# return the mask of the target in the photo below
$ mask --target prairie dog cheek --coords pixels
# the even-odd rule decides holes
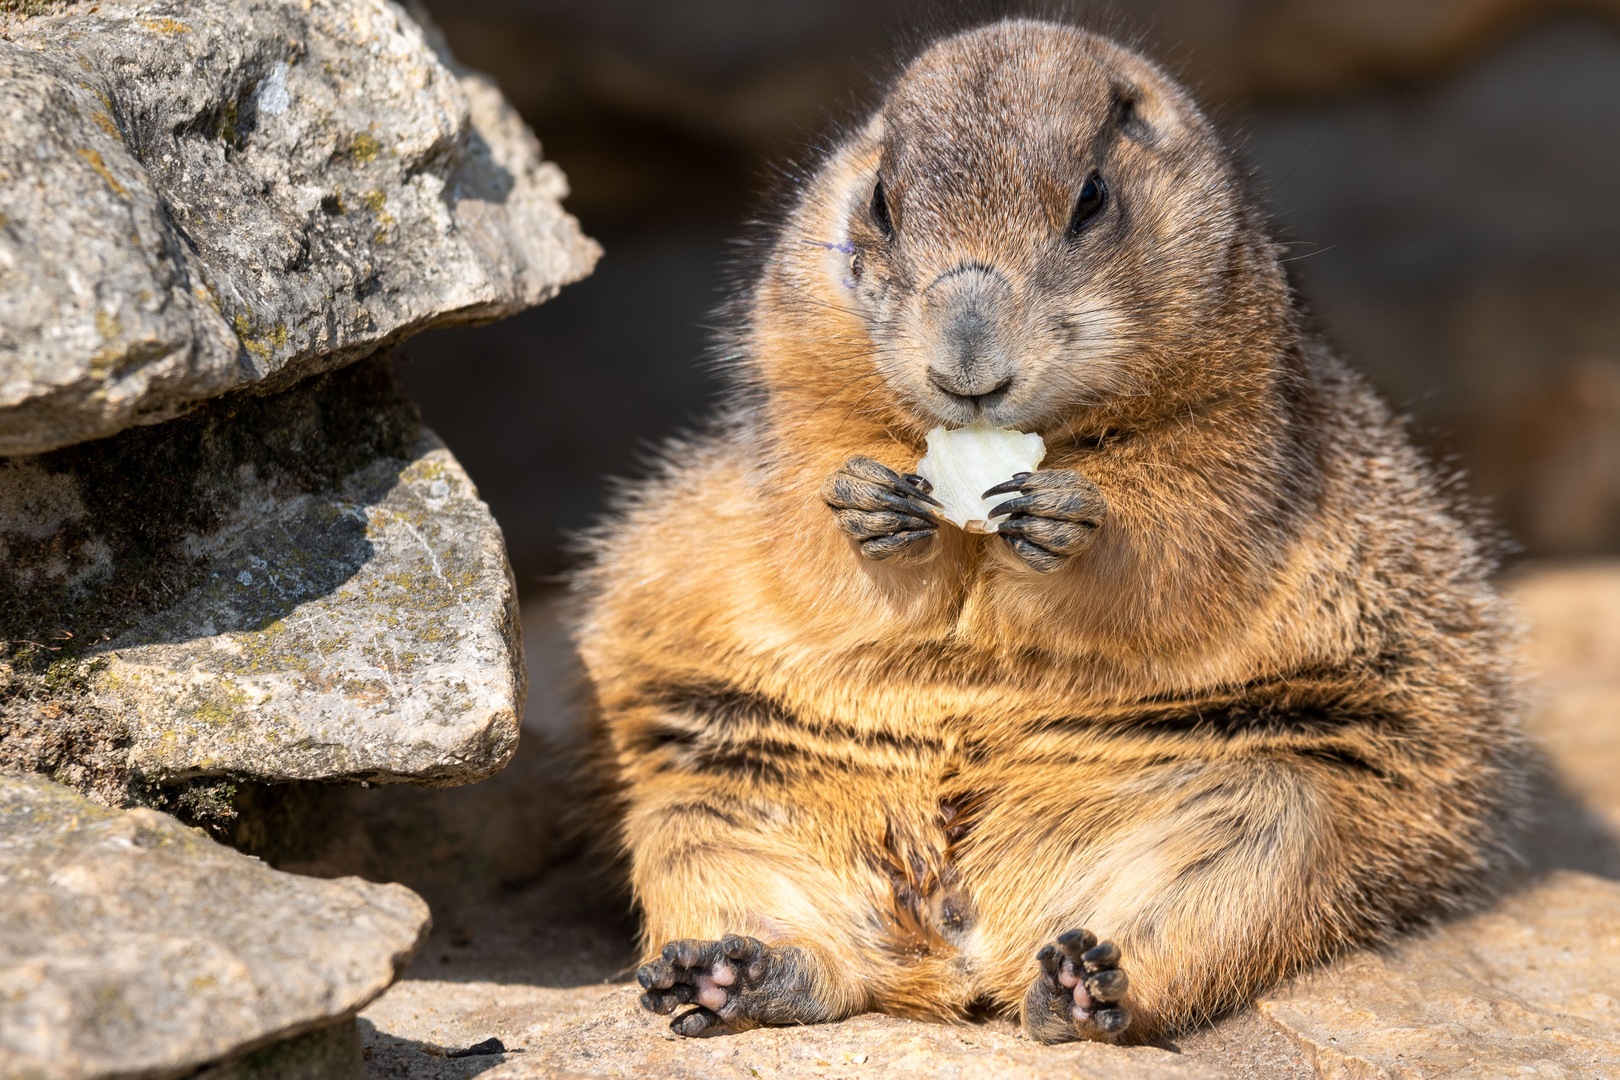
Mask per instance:
[[[1116,305],[1100,297],[1080,295],[1070,300],[1062,311],[1051,318],[1049,336],[1055,362],[1048,367],[1045,380],[1051,390],[1075,403],[1089,402],[1107,394],[1129,392],[1128,362],[1132,337],[1131,322]]]
[[[1083,292],[1056,299],[1055,306],[1059,309],[1050,317],[1050,332],[1070,355],[1101,355],[1116,350],[1127,332],[1128,320],[1113,300],[1098,293]]]

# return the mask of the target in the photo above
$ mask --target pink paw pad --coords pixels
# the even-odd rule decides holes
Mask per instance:
[[[1129,1025],[1129,1012],[1118,1004],[1129,986],[1128,975],[1118,968],[1120,950],[1110,942],[1098,943],[1095,936],[1083,930],[1073,930],[1060,935],[1054,944],[1045,946],[1037,956],[1044,978],[1053,991],[1067,991],[1072,1000],[1070,1014],[1077,1025],[1091,1026],[1105,1034],[1116,1034]]]

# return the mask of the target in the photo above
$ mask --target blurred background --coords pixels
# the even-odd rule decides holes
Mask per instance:
[[[1058,8],[1134,41],[1190,83],[1242,150],[1294,255],[1291,267],[1329,335],[1411,420],[1417,439],[1457,469],[1529,556],[1568,556],[1620,551],[1620,0],[1123,0],[1106,9]],[[928,34],[1012,10],[1005,5],[880,0],[426,0],[458,57],[494,76],[568,175],[574,192],[567,205],[607,250],[594,275],[538,309],[492,326],[431,332],[408,343],[400,373],[429,421],[461,458],[504,527],[522,592],[533,592],[566,566],[564,538],[603,508],[606,475],[634,475],[644,448],[702,416],[718,386],[703,357],[733,240],[760,211],[782,164],[806,160],[826,134],[874,101],[882,81]]]

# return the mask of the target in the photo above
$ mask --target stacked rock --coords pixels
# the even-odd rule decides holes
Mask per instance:
[[[421,426],[385,359],[395,343],[426,327],[489,320],[535,305],[590,271],[600,251],[561,208],[562,174],[486,78],[457,66],[429,28],[385,0],[28,3],[0,8],[0,1076],[192,1075],[297,1037],[348,1070],[351,1018],[414,950],[427,913],[393,892],[293,879],[203,839],[152,808],[229,816],[234,785],[294,781],[469,783],[499,771],[514,751],[525,690],[516,596],[501,533],[451,452]],[[180,969],[169,953],[189,946],[212,1017],[234,1016],[230,1002],[266,1001],[336,954],[322,936],[288,937],[276,923],[329,918],[388,931],[357,932],[313,1013],[242,1006],[239,1032],[227,1019],[185,1036],[174,998],[147,992],[137,976]],[[128,934],[129,889],[174,925]],[[207,875],[240,894],[214,904],[187,875]],[[220,922],[227,908],[252,908],[253,919]],[[89,955],[119,956],[88,978]],[[176,928],[195,910],[195,941]]]

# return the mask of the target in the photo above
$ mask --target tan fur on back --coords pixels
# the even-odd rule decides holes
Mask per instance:
[[[1524,775],[1506,623],[1478,545],[1383,404],[1304,328],[1263,219],[1206,119],[1161,71],[1121,46],[1064,26],[1007,21],[938,43],[905,72],[873,119],[835,148],[803,188],[745,302],[733,402],[705,436],[678,446],[592,538],[576,636],[590,677],[599,756],[652,954],[667,940],[739,933],[807,949],[826,1018],[872,1009],[923,1017],[957,1017],[979,1002],[1016,1012],[1036,971],[1035,950],[1064,930],[1082,926],[1122,947],[1135,1039],[1199,1021],[1296,968],[1472,902],[1504,861]],[[921,385],[927,313],[916,306],[928,283],[964,260],[993,267],[1006,283],[1004,336],[1029,396],[1012,404],[1049,445],[1044,469],[1076,469],[1105,495],[1109,514],[1093,545],[1051,574],[1031,572],[996,538],[942,528],[926,559],[867,560],[817,495],[823,480],[854,454],[909,472],[936,422]],[[1111,231],[1062,240],[1077,185],[1094,165],[1108,181]],[[882,175],[900,239],[883,249],[866,206]]]

